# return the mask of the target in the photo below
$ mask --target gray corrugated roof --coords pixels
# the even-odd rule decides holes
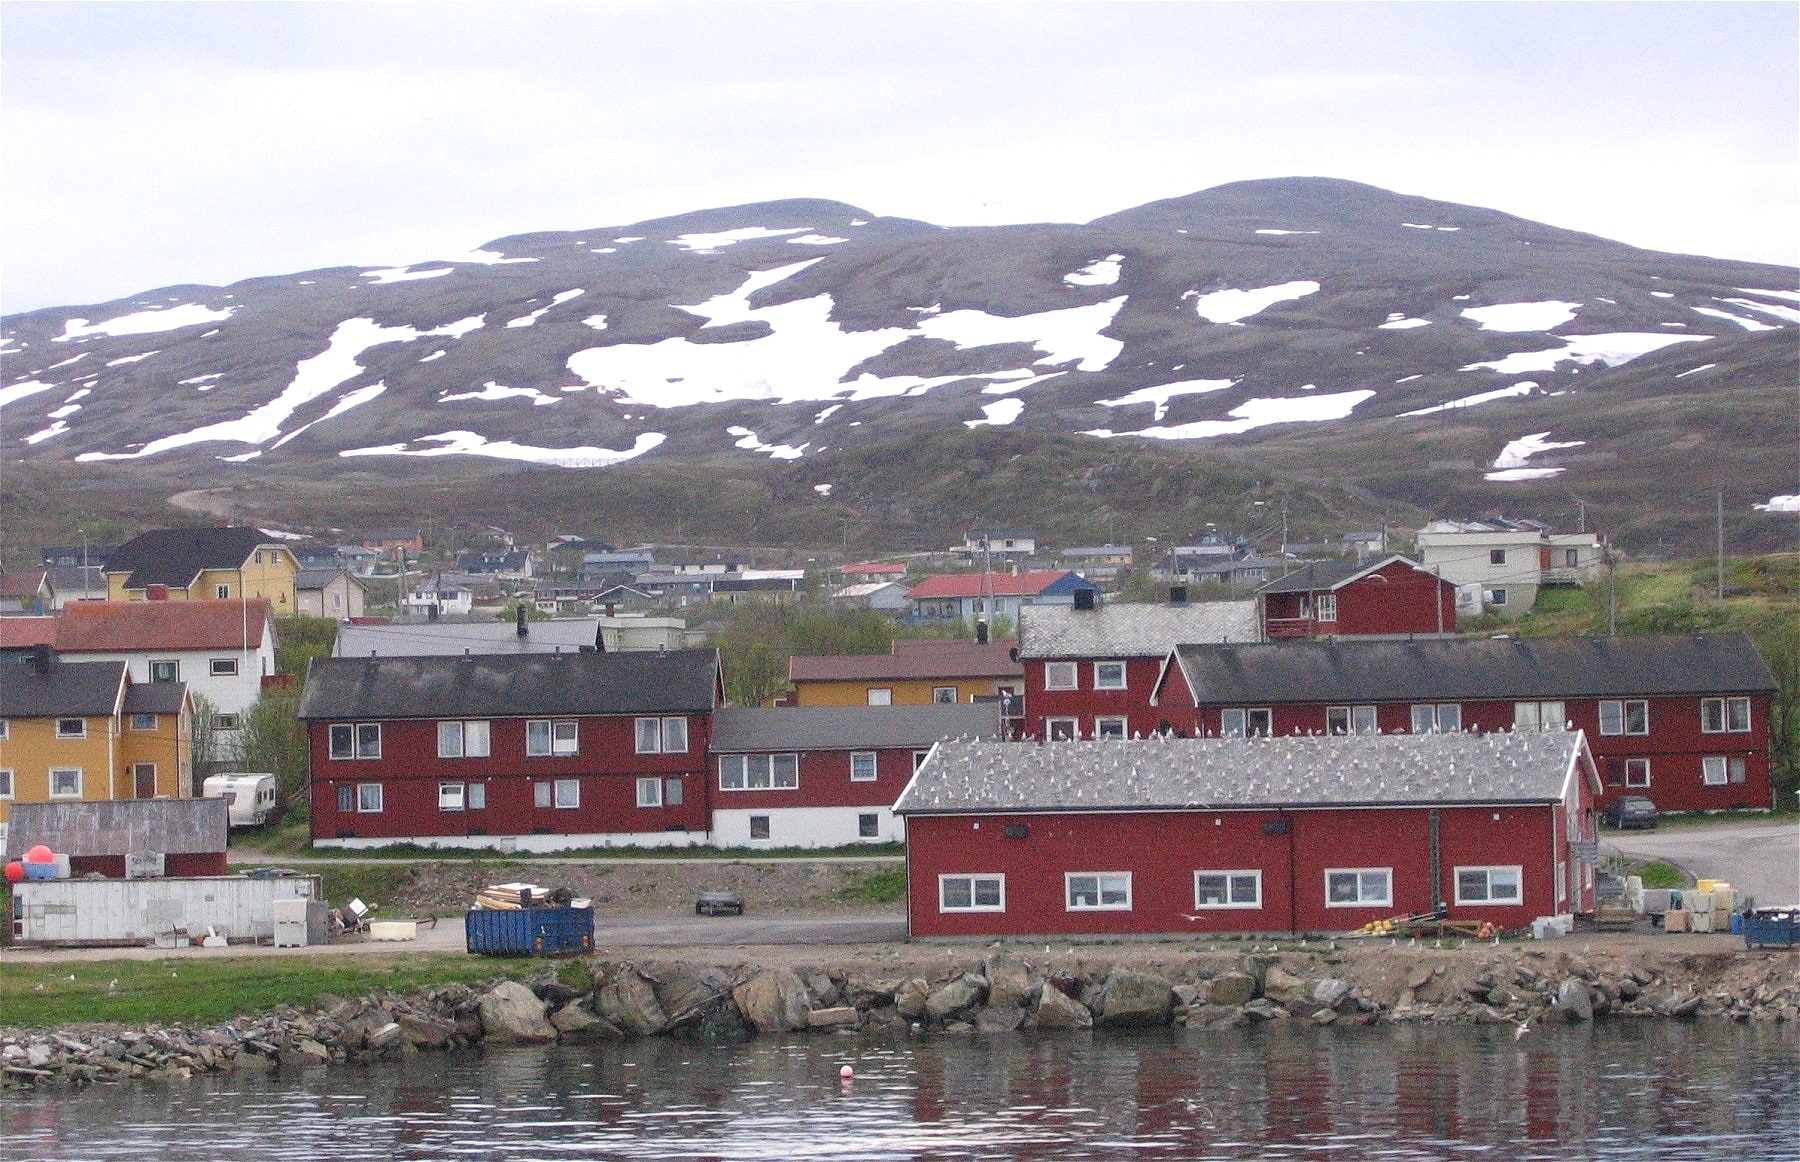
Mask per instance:
[[[498,656],[327,658],[315,659],[308,670],[300,719],[397,719],[698,712],[714,708],[718,651],[699,649],[662,652],[537,654]]]
[[[1586,745],[1578,731],[1516,733],[1184,739],[1164,738],[1038,744],[954,741],[941,744],[897,801],[896,813],[940,813],[1254,808],[1454,803],[1549,802],[1562,798],[1568,775]]]
[[[333,656],[348,658],[379,656],[416,656],[476,654],[497,655],[572,652],[595,645],[598,617],[529,621],[525,637],[518,636],[515,621],[397,623],[378,625],[340,625]]]
[[[1163,657],[1180,644],[1202,642],[1255,642],[1262,638],[1255,601],[1224,601],[1188,603],[1102,603],[1094,610],[1078,610],[1068,606],[1026,606],[1019,610],[1019,654],[1020,658],[1092,657]]]
[[[977,703],[877,706],[762,708],[724,708],[715,713],[711,749],[715,752],[863,749],[928,746],[944,738],[993,738],[999,735],[999,704]]]
[[[1763,692],[1776,688],[1771,671],[1744,634],[1677,636],[1333,642],[1300,641],[1246,645],[1183,645],[1177,652],[1185,677],[1201,704],[1249,704],[1635,696]]]
[[[1354,562],[1325,561],[1309,563],[1293,571],[1266,583],[1257,590],[1263,593],[1302,592],[1330,588],[1352,577],[1375,568],[1375,564],[1359,564]]]
[[[129,714],[178,714],[183,707],[188,687],[186,683],[176,682],[131,683],[127,688],[123,704],[123,712]]]
[[[124,661],[71,662],[53,658],[46,673],[40,673],[29,654],[0,657],[0,717],[15,718],[58,716],[100,716],[113,714],[118,707],[126,666]]]
[[[44,803],[17,803],[12,807],[4,858],[18,858],[39,842],[74,856],[124,855],[132,852],[197,853],[225,852],[227,845],[227,804],[223,798]]]

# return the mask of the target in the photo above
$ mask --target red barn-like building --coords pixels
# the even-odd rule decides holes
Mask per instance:
[[[1272,640],[1292,638],[1408,638],[1453,636],[1456,629],[1456,586],[1410,560],[1396,555],[1375,563],[1313,562],[1261,586],[1256,595],[1265,639]]]
[[[1774,676],[1745,634],[1718,635],[1402,641],[1281,642],[1252,645],[1184,645],[1172,654],[1153,701],[1176,732],[1198,736],[1434,733],[1567,727],[1586,731],[1608,797],[1629,794],[1648,796],[1665,812],[1771,807],[1769,712]]]
[[[909,929],[914,937],[1256,933],[1354,930],[1375,919],[1444,906],[1451,917],[1520,928],[1541,915],[1592,911],[1598,778],[1582,734],[1558,732],[1244,739],[1154,739],[1041,745],[946,742],[934,751],[894,808],[906,819]]]
[[[681,650],[662,653],[573,653],[494,656],[316,658],[309,669],[300,715],[308,730],[314,845],[363,848],[403,842],[450,847],[486,847],[506,836],[518,850],[548,851],[609,843],[647,846],[704,842],[708,831],[707,760],[712,712],[723,702],[720,663],[715,650]]]

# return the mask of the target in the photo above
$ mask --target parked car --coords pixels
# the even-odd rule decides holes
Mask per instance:
[[[1601,817],[1604,823],[1618,829],[1642,828],[1655,829],[1658,821],[1658,811],[1653,801],[1641,796],[1625,796],[1604,806]]]

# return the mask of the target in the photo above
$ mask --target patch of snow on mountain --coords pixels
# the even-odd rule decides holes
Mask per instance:
[[[1497,399],[1528,395],[1540,386],[1535,382],[1527,380],[1507,387],[1463,397],[1445,403],[1411,411],[1400,413],[1401,418],[1428,415],[1450,410],[1474,406]]]
[[[395,455],[427,457],[454,455],[474,455],[575,469],[608,467],[641,456],[663,443],[666,437],[661,433],[643,433],[637,436],[632,448],[622,451],[590,446],[551,448],[519,444],[511,441],[491,441],[479,434],[466,431],[451,431],[417,438],[404,443],[340,451],[340,457]],[[418,448],[408,446],[434,441],[438,446]]]
[[[1709,336],[1623,332],[1569,337],[1560,337],[1565,346],[1541,351],[1515,353],[1498,359],[1466,365],[1458,370],[1490,370],[1506,374],[1553,370],[1557,363],[1570,361],[1585,365],[1601,364],[1608,367],[1618,366],[1644,355],[1677,343],[1705,341]]]
[[[1693,312],[1728,321],[1750,331],[1765,331],[1782,329],[1777,325],[1766,323],[1716,308],[1706,307],[1693,307]]]
[[[159,353],[156,349],[140,354],[122,357],[111,360],[105,364],[109,367],[126,365],[139,362]]]
[[[1108,286],[1117,284],[1121,272],[1122,254],[1111,254],[1102,259],[1098,259],[1079,269],[1063,276],[1064,283],[1074,286]]]
[[[818,484],[813,486],[813,491],[821,496],[828,497],[832,491],[833,485],[829,483]]]
[[[77,362],[88,357],[91,352],[83,351],[70,358],[62,360],[49,366],[46,370],[54,370]]]
[[[1078,359],[1077,371],[1103,371],[1123,349],[1123,342],[1101,335],[1127,300],[1124,295],[1099,303],[1014,317],[995,316],[979,310],[961,310],[921,319],[918,329],[929,337],[948,340],[963,349],[1011,343],[1026,343],[1048,353],[1036,363],[1060,363]]]
[[[58,419],[48,427],[42,429],[23,438],[22,442],[31,445],[35,445],[43,441],[64,433],[69,429],[65,420]]]
[[[74,392],[65,399],[64,403],[73,403],[91,394],[91,389],[87,388],[83,388]]]
[[[785,240],[789,245],[812,245],[816,246],[835,245],[849,243],[850,239],[810,233]]]
[[[447,275],[454,272],[455,266],[445,266],[415,271],[409,266],[362,271],[361,277],[372,280],[368,285],[384,285],[428,279]]]
[[[1718,300],[1728,304],[1761,312],[1786,321],[1800,323],[1800,310],[1783,306],[1756,302],[1752,300],[1733,298]]]
[[[1024,406],[1024,400],[1013,397],[982,406],[983,418],[975,420],[964,421],[965,426],[972,429],[981,426],[1002,426],[1009,425],[1017,419]]]
[[[420,363],[431,362],[446,356],[447,352],[442,348],[427,355],[419,360]]]
[[[1675,297],[1673,293],[1660,291],[1652,291],[1648,293],[1653,297],[1666,299],[1670,299]]]
[[[84,318],[70,318],[65,324],[65,332],[52,341],[61,342],[91,335],[105,335],[115,337],[163,332],[229,319],[237,308],[214,310],[199,304],[190,303],[164,309],[138,311],[95,324]]]
[[[1317,422],[1347,418],[1356,406],[1375,395],[1375,391],[1363,389],[1329,395],[1292,398],[1253,398],[1227,413],[1237,419],[1202,421],[1165,427],[1156,426],[1131,432],[1115,432],[1109,429],[1091,430],[1083,433],[1104,438],[1131,436],[1175,440],[1209,438],[1237,433],[1272,424],[1302,422]]]
[[[762,443],[753,430],[739,426],[731,426],[726,429],[728,434],[739,438],[735,442],[734,446],[747,450],[763,452],[775,459],[790,460],[801,458],[806,448],[810,446],[810,442],[799,446]]]
[[[1291,235],[1316,235],[1322,232],[1315,230],[1297,230],[1264,228],[1255,230],[1254,233],[1260,235],[1282,236]]]
[[[1463,228],[1451,226],[1443,226],[1406,222],[1401,222],[1402,227],[1420,230],[1447,232],[1458,232]]]
[[[1780,298],[1800,303],[1800,291],[1792,290],[1765,289],[1757,288],[1734,288],[1743,293]]]
[[[1237,381],[1230,379],[1201,379],[1183,381],[1140,388],[1118,398],[1096,400],[1101,406],[1118,407],[1147,403],[1154,405],[1153,421],[1160,422],[1165,417],[1169,400],[1179,396],[1210,393],[1232,387]]]
[[[386,389],[385,380],[350,391],[343,396],[322,416],[315,420],[305,424],[283,436],[270,447],[278,448],[292,441],[311,427],[330,420],[380,396]]]
[[[45,417],[52,420],[63,419],[81,410],[82,405],[75,403],[65,403],[64,405],[48,413]]]
[[[482,391],[477,391],[440,395],[437,402],[444,403],[467,400],[495,401],[512,398],[529,398],[536,407],[559,403],[561,398],[547,395],[533,388],[518,388],[501,385],[490,379],[484,385]]]
[[[1519,302],[1464,309],[1461,315],[1480,324],[1482,330],[1504,332],[1525,332],[1548,331],[1575,318],[1581,303],[1551,300],[1540,302]]]
[[[0,388],[0,408],[4,406],[40,392],[54,389],[58,385],[35,380],[30,380]]]
[[[356,360],[364,351],[382,344],[411,341],[428,336],[458,337],[482,326],[482,318],[478,315],[423,332],[407,325],[385,327],[364,316],[344,321],[335,328],[324,351],[298,363],[293,381],[274,399],[236,419],[217,422],[189,431],[151,440],[135,452],[113,453],[91,452],[79,454],[77,461],[134,459],[201,442],[223,439],[258,445],[280,437],[283,424],[302,407],[365,370]]]
[[[585,317],[581,321],[584,325],[597,330],[606,330],[608,325],[607,320],[607,315],[603,313],[597,314]]]
[[[815,415],[814,424],[822,424],[833,414],[842,408],[844,404],[833,404],[821,410]]]
[[[1281,284],[1245,290],[1226,289],[1196,296],[1195,311],[1201,319],[1218,324],[1238,323],[1280,302],[1296,300],[1319,291],[1320,283],[1309,280],[1298,280]]]
[[[1711,369],[1718,365],[1715,363],[1706,363],[1677,374],[1674,378],[1679,379]]]
[[[290,532],[275,528],[258,528],[263,534],[278,540],[301,541],[311,539],[309,534]]]
[[[1767,504],[1753,504],[1752,508],[1757,511],[1776,513],[1800,513],[1800,495],[1778,495],[1771,498]]]
[[[1378,329],[1401,330],[1418,328],[1431,325],[1429,320],[1408,317],[1401,313],[1397,312],[1389,314],[1386,321],[1379,325]]]
[[[484,249],[476,249],[460,254],[447,256],[443,261],[482,265],[496,265],[540,262],[538,257],[507,257],[501,252]]]
[[[1000,381],[981,388],[981,394],[1004,395],[1017,393],[1038,383],[1059,377],[1064,373],[1056,372],[1041,374],[1032,374],[1027,368],[1008,372],[989,373],[987,377]]]
[[[1530,458],[1546,451],[1583,446],[1587,441],[1554,442],[1547,440],[1549,432],[1542,432],[1524,436],[1507,444],[1489,467],[1495,470],[1487,473],[1483,479],[1495,482],[1514,482],[1551,477],[1564,471],[1559,467],[1535,468],[1527,466]]]
[[[807,233],[810,227],[777,229],[761,227],[744,227],[731,230],[709,233],[692,233],[679,236],[669,240],[669,244],[680,247],[692,254],[717,254],[724,248],[742,242]]]

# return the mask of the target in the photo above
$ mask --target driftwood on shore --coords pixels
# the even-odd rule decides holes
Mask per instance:
[[[0,1029],[0,1088],[53,1088],[140,1078],[180,1078],[206,1072],[287,1070],[505,1043],[580,1043],[651,1035],[720,1040],[806,1032],[903,1036],[1173,1025],[1206,1030],[1268,1021],[1299,1021],[1317,1025],[1410,1022],[1505,1025],[1521,1031],[1543,1022],[1646,1018],[1800,1021],[1800,962],[1785,954],[1589,955],[1495,946],[1451,954],[1211,953],[1150,965],[1085,954],[1078,962],[1037,961],[1012,950],[946,956],[926,972],[916,963],[881,972],[867,963],[797,969],[591,957],[584,987],[571,987],[549,971],[528,984],[449,985],[407,993],[324,999],[309,1011],[286,1007],[208,1027]]]

